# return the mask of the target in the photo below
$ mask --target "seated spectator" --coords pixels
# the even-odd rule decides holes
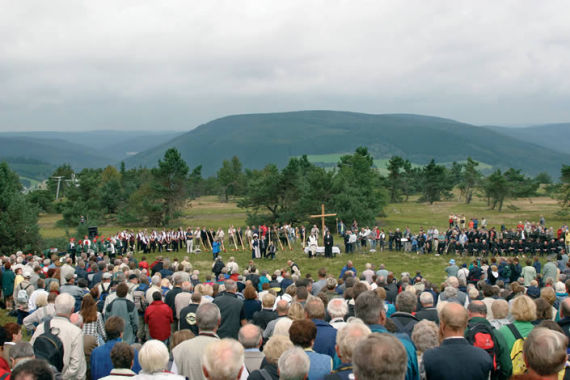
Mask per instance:
[[[310,366],[310,361],[308,356],[301,348],[295,347],[284,352],[278,360],[279,378],[281,380],[306,380],[308,375]]]
[[[169,360],[169,355],[167,347],[163,342],[156,340],[148,340],[141,348],[138,356],[142,370],[134,379],[145,380],[151,379],[166,380],[185,380],[185,378],[167,371],[167,368]]]
[[[113,363],[113,368],[108,376],[103,377],[102,380],[118,380],[122,379],[126,377],[133,377],[137,374],[131,370],[134,360],[134,350],[131,346],[126,343],[122,342],[117,342],[113,347],[110,354],[112,365]]]
[[[385,379],[402,380],[405,378],[407,369],[407,356],[406,351],[400,340],[388,333],[373,333],[359,342],[356,346],[353,353],[354,373],[355,378],[359,380],[372,380]]]
[[[213,343],[207,347],[203,356],[203,372],[206,379],[213,380],[239,380],[244,367],[244,348],[235,340],[226,338]]]

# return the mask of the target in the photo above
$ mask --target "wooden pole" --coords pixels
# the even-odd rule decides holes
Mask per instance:
[[[242,237],[241,236],[237,231],[236,233],[238,237],[242,247],[242,251],[245,251],[245,248]]]
[[[292,250],[292,249],[289,238],[288,237],[288,230],[285,230],[285,234],[287,241],[288,246],[290,250],[291,252]]]

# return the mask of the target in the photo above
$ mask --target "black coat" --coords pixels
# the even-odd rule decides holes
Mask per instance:
[[[264,309],[260,310],[262,311],[258,311],[253,314],[253,323],[258,326],[264,331],[266,327],[269,322],[277,318],[277,312],[276,312],[272,310]]]
[[[427,378],[429,380],[454,380],[458,379],[465,380],[487,380],[493,365],[490,355],[482,349],[472,346],[465,338],[451,338],[443,341],[439,347],[433,348],[426,351],[423,356],[423,360]]]

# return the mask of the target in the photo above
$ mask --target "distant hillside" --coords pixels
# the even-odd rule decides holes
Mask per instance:
[[[0,160],[13,158],[16,157],[41,161],[41,162],[58,166],[65,163],[69,163],[75,168],[80,168],[89,167],[93,168],[105,166],[112,162],[107,157],[98,154],[92,149],[84,145],[78,144],[72,144],[64,140],[48,139],[40,139],[25,137],[4,137],[0,136]]]
[[[536,144],[563,153],[568,154],[570,151],[570,123],[563,123],[559,124],[550,124],[519,128],[493,127],[486,127],[502,134],[519,140]]]
[[[38,132],[18,132],[0,133],[0,139],[17,137],[26,139],[30,138],[36,140],[57,140],[64,141],[69,144],[88,147],[86,151],[92,154],[106,157],[107,164],[116,164],[130,155],[146,150],[171,140],[177,136],[182,134],[182,132],[167,131],[124,131],[102,130],[100,131],[72,132],[56,132],[52,131]]]
[[[519,168],[532,175],[547,170],[554,178],[559,178],[561,163],[570,163],[570,155],[552,152],[544,147],[529,143],[483,128],[443,118],[404,114],[392,114],[376,115],[346,112],[326,111],[302,111],[300,112],[239,115],[221,118],[200,126],[173,140],[138,154],[126,160],[128,166],[155,166],[168,147],[176,147],[190,166],[203,165],[203,172],[206,176],[215,174],[224,159],[237,155],[246,168],[260,168],[271,162],[283,167],[291,157],[303,155],[323,155],[353,152],[357,146],[367,146],[376,159],[384,159],[397,154],[419,164],[424,164],[434,157],[439,162],[463,161],[468,156],[502,169],[510,167]]]

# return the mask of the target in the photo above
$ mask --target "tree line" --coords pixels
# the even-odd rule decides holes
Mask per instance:
[[[77,227],[82,219],[87,220],[89,225],[100,225],[112,222],[121,225],[172,226],[190,200],[205,195],[218,195],[223,202],[235,198],[239,207],[247,211],[247,224],[270,223],[304,223],[325,204],[347,223],[357,220],[360,224],[373,224],[388,202],[396,203],[408,201],[410,196],[419,194],[419,201],[431,203],[454,198],[453,190],[458,189],[460,201],[470,203],[475,195],[486,198],[490,209],[502,210],[505,199],[536,196],[541,184],[548,194],[559,198],[563,207],[570,207],[570,165],[562,165],[560,182],[556,183],[544,172],[532,178],[515,169],[496,170],[485,177],[479,169],[480,164],[472,159],[446,166],[432,160],[424,166],[415,165],[399,156],[394,156],[389,160],[385,177],[374,166],[373,158],[365,147],[358,147],[354,153],[341,156],[335,168],[324,168],[311,163],[306,156],[291,158],[283,169],[271,163],[260,169],[244,169],[238,157],[225,160],[215,176],[203,178],[201,165],[191,169],[175,148],[167,150],[155,168],[138,168],[126,169],[123,162],[118,169],[112,166],[75,172],[70,165],[63,165],[56,169],[48,181],[46,188],[24,194],[18,177],[5,162],[0,165],[0,246],[18,248],[35,245],[39,240],[37,217],[39,212],[61,213],[63,217],[59,224],[68,227]]]

